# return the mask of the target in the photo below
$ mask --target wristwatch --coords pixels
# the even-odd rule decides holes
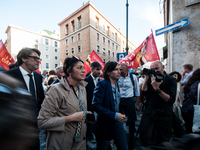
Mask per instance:
[[[161,89],[156,89],[158,90],[154,90],[159,94],[161,91]]]

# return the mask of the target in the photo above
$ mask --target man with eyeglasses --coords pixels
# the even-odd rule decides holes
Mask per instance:
[[[22,82],[24,87],[23,88],[27,89],[32,95],[34,101],[33,102],[35,106],[35,110],[31,110],[34,111],[36,116],[35,119],[37,118],[39,110],[40,110],[44,97],[44,92],[42,84],[42,75],[35,72],[39,67],[39,62],[41,61],[40,56],[41,52],[37,49],[31,48],[22,48],[24,49],[20,50],[17,56],[17,59],[19,67],[11,70],[6,71],[5,74],[9,75],[14,78],[17,79]],[[38,140],[38,144],[34,147],[31,149],[35,150],[39,149],[39,137]]]

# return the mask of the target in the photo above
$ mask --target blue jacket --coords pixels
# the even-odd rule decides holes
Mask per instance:
[[[97,123],[97,127],[96,134],[97,138],[99,138],[107,140],[111,140],[113,136],[114,131],[114,127],[115,123],[117,120],[115,120],[115,116],[116,112],[115,111],[114,100],[112,91],[111,82],[108,80],[103,80],[99,82],[95,88],[93,95],[92,106],[92,110],[96,112],[98,114]],[[122,112],[121,107],[120,108],[120,112]]]

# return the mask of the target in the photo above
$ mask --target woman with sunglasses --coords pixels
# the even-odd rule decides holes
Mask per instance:
[[[86,96],[86,92],[85,87],[87,83],[84,81],[84,75],[85,71],[83,61],[78,58],[74,56],[71,58],[65,58],[63,69],[66,75],[66,76],[61,79],[60,83],[52,85],[46,93],[38,118],[38,125],[39,129],[47,130],[47,135],[46,150],[52,150],[56,149],[59,150],[86,150],[86,123],[85,119],[87,107]]]
[[[107,150],[109,146],[110,142],[110,140],[114,139],[116,145],[118,150],[127,150],[128,148],[127,149],[126,135],[122,124],[125,120],[126,118],[127,117],[119,112],[122,112],[120,108],[120,94],[118,85],[116,80],[119,79],[120,73],[120,65],[117,64],[117,62],[109,62],[105,64],[103,72],[103,76],[105,80],[99,81],[93,93],[92,110],[93,110],[98,114],[97,123],[96,135],[97,141],[97,150]]]

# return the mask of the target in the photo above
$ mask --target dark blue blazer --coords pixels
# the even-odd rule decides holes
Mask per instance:
[[[112,91],[111,82],[108,80],[103,80],[99,82],[95,88],[93,95],[92,106],[92,110],[96,112],[98,114],[97,123],[97,128],[96,133],[98,138],[101,138],[107,140],[111,140],[113,137],[114,132],[114,128],[115,122],[118,120],[115,120],[115,116],[116,112],[115,111],[115,107],[113,95]],[[120,112],[122,112],[121,106],[120,108]]]
[[[32,73],[34,74],[35,84],[36,86],[37,100],[36,104],[37,106],[38,111],[37,109],[38,113],[39,111],[44,98],[44,92],[42,84],[42,75],[36,72]],[[24,88],[28,90],[28,89],[25,82],[21,72],[19,69],[20,68],[16,68],[3,72],[6,74],[16,79],[17,79],[23,83],[23,87],[21,88]]]
[[[91,75],[90,75],[83,80],[86,81],[88,83],[85,88],[86,88],[87,96],[87,110],[90,111],[91,111],[92,100],[93,98],[93,94],[95,87],[95,85],[93,79]]]

